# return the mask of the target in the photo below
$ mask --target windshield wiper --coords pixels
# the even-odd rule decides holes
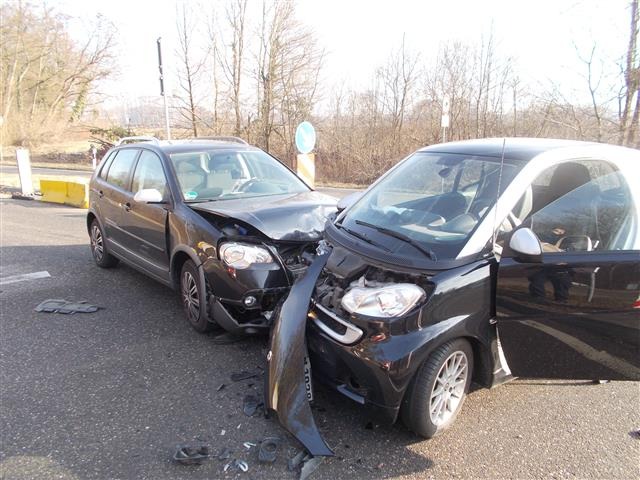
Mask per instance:
[[[379,231],[379,232],[398,239],[403,241],[409,244],[421,252],[433,261],[438,261],[434,252],[422,246],[421,244],[410,237],[394,230],[359,220],[355,220],[356,224],[368,227]]]
[[[350,229],[342,225],[342,223],[335,223],[334,225],[339,228],[342,229],[349,234],[359,239],[384,250],[390,253],[390,249],[379,243],[374,241],[368,237],[364,235]]]

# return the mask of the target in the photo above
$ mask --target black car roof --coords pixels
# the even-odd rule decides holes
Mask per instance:
[[[585,146],[590,145],[597,145],[593,142],[585,142],[568,140],[552,139],[526,138],[490,138],[482,139],[468,140],[435,145],[426,147],[418,150],[422,152],[453,153],[458,154],[483,156],[501,158],[503,151],[503,141],[504,143],[504,156],[509,159],[521,161],[529,161],[534,157],[544,152],[561,148]]]

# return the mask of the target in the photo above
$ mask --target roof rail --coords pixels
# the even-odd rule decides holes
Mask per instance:
[[[130,136],[128,137],[122,137],[116,142],[116,146],[118,146],[126,143],[145,142],[152,142],[159,145],[159,141],[156,137],[150,136]]]
[[[234,143],[238,143],[247,145],[248,143],[243,139],[238,137],[232,136],[206,136],[202,137],[196,137],[191,140],[207,140],[222,141]]]

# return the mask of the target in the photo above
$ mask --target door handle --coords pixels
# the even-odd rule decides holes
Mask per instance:
[[[127,203],[123,204],[123,207],[126,212],[129,212],[131,210],[131,206],[130,202],[125,202]]]

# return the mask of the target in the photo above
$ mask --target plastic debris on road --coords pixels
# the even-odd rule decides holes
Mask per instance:
[[[199,465],[209,458],[209,445],[178,445],[175,453],[172,459],[176,462],[185,465]]]
[[[34,308],[35,312],[54,313],[69,314],[80,313],[93,313],[102,308],[91,304],[89,304],[85,301],[81,301],[75,302],[62,299],[47,299]]]

